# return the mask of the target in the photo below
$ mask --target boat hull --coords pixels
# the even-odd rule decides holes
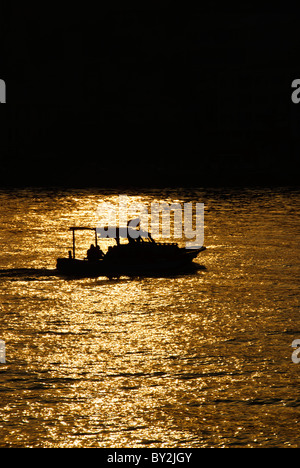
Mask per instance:
[[[132,276],[153,275],[161,274],[165,275],[179,273],[183,270],[194,271],[203,267],[197,264],[192,261],[202,249],[190,250],[185,252],[173,259],[164,259],[153,261],[138,263],[140,262],[107,262],[104,260],[100,260],[92,262],[87,260],[83,260],[68,258],[59,258],[57,261],[57,269],[58,273],[67,276],[91,277],[108,276],[106,277],[127,276]]]

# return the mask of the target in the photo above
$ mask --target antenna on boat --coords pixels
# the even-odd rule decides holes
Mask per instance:
[[[75,229],[73,229],[73,259],[75,259]]]

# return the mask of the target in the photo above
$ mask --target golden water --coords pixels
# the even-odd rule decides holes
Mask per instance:
[[[300,336],[299,311],[299,220],[300,194],[298,190],[278,189],[170,190],[127,193],[131,200],[147,203],[156,200],[205,203],[205,243],[207,250],[196,259],[207,268],[190,275],[167,278],[65,279],[54,274],[56,257],[66,256],[73,243],[68,227],[72,225],[97,226],[97,207],[102,200],[116,203],[119,193],[96,190],[30,190],[0,191],[0,338],[6,342],[6,364],[0,364],[0,447],[9,447],[300,447],[298,425],[300,414],[299,381],[300,365],[293,364],[291,342]],[[77,235],[78,255],[83,257],[92,240],[90,232]]]

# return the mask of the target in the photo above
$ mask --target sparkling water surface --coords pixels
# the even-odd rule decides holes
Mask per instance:
[[[55,190],[29,189],[0,191],[0,339],[6,343],[6,364],[0,364],[0,447],[300,447],[298,425],[300,414],[299,376],[300,366],[292,362],[292,341],[300,338],[299,307],[299,223],[300,191],[295,189],[169,189],[126,192],[130,200],[149,204],[153,201],[205,203],[205,251],[196,260],[207,268],[196,273],[165,278],[127,278],[66,279],[55,275],[56,258],[67,255],[73,243],[68,227],[75,225],[97,226],[97,206],[104,201],[117,204],[119,192],[106,190]],[[93,239],[89,232],[77,234],[78,256],[82,258]]]

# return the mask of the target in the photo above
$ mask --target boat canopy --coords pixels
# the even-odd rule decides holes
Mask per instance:
[[[74,260],[75,258],[75,231],[87,230],[94,231],[95,233],[95,244],[97,247],[97,228],[85,227],[86,226],[82,227],[73,226],[68,229],[73,232],[73,246],[72,251],[73,249],[73,253],[72,256]]]
[[[100,228],[96,228],[96,233],[97,231],[98,238],[112,238],[117,239],[122,238],[126,239],[130,237],[134,239],[140,237],[144,238],[148,238],[151,240],[153,240],[150,233],[142,229],[134,229],[130,227],[107,226]]]
[[[96,232],[96,229],[98,228],[84,227],[72,227],[68,228],[72,231],[83,230],[91,230]]]
[[[97,247],[97,239],[105,239],[109,238],[117,240],[116,241],[118,245],[121,238],[125,239],[132,238],[130,239],[144,238],[148,238],[152,243],[156,243],[155,242],[150,233],[140,228],[133,229],[132,227],[128,226],[124,227],[114,226],[108,226],[97,228],[93,227],[81,226],[73,226],[68,229],[73,232],[73,259],[75,259],[75,231],[83,231],[85,230],[94,231],[95,235],[95,244]]]

